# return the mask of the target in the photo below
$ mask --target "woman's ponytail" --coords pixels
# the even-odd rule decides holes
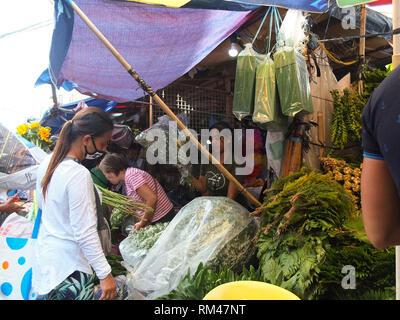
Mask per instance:
[[[72,143],[71,138],[71,133],[73,124],[71,120],[64,124],[60,133],[55,147],[48,167],[45,175],[42,181],[42,185],[43,197],[45,197],[46,192],[52,176],[59,163],[63,160],[70,149]]]

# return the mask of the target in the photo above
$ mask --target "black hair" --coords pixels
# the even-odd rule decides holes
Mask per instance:
[[[66,122],[63,126],[59,135],[55,148],[45,175],[42,181],[43,196],[45,197],[48,185],[54,172],[57,167],[64,159],[68,153],[73,142],[81,136],[90,135],[93,137],[98,137],[104,135],[105,133],[113,130],[114,125],[112,120],[104,110],[96,107],[88,107],[77,112],[73,119]]]

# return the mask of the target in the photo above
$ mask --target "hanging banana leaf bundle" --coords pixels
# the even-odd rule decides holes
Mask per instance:
[[[283,114],[287,116],[294,116],[301,111],[312,113],[313,108],[308,73],[304,56],[295,49],[291,47],[283,47],[278,49],[274,56],[276,71],[276,79],[282,111]]]

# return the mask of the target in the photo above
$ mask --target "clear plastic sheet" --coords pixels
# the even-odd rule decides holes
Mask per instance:
[[[258,224],[255,218],[243,207],[235,201],[225,197],[200,197],[195,199],[181,209],[163,232],[160,237],[137,268],[130,268],[124,264],[129,269],[127,284],[130,292],[139,292],[147,299],[155,299],[169,293],[177,287],[182,277],[186,275],[189,270],[192,276],[201,262],[214,269],[222,265],[240,271],[255,253],[255,248],[252,240],[258,231]]]
[[[238,54],[237,61],[234,92],[233,107],[233,113],[239,120],[247,116],[251,116],[252,114],[254,102],[254,96],[256,81],[256,67],[265,59],[266,55],[259,54],[253,50],[251,42],[245,45],[245,48]]]
[[[0,189],[12,189],[27,190],[35,188],[36,178],[36,170],[40,163],[47,155],[47,153],[38,147],[18,136],[10,131],[0,123]]]
[[[164,223],[158,223],[144,228],[137,231],[133,231],[120,243],[119,248],[121,254],[123,258],[124,265],[128,265],[133,268],[137,267],[142,261],[148,252],[161,235],[168,225],[169,221]]]

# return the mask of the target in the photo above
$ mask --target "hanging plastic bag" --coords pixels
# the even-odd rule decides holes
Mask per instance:
[[[253,121],[259,123],[266,123],[274,121],[277,122],[281,122],[283,117],[280,107],[276,84],[275,71],[275,65],[269,54],[257,67],[256,72],[255,101],[254,106]]]
[[[237,58],[237,62],[234,91],[233,110],[234,115],[240,120],[244,117],[252,115],[252,111],[254,103],[254,96],[256,77],[256,68],[267,56],[259,54],[253,50],[251,42],[244,46],[246,47],[239,54]]]
[[[243,207],[235,201],[225,197],[200,197],[195,199],[181,209],[148,252],[146,256],[137,268],[130,270],[127,283],[130,292],[138,291],[148,299],[155,299],[168,293],[176,288],[183,277],[190,271],[192,276],[200,263],[215,269],[219,266],[225,266],[239,273],[253,256],[255,252],[253,239],[258,230],[258,224],[253,216]]]
[[[288,10],[283,22],[278,36],[277,47],[274,57],[276,72],[276,79],[282,112],[284,115],[292,117],[303,110],[308,113],[312,113],[313,109],[308,72],[304,56],[302,54],[304,47],[303,41],[305,37],[303,29],[304,22],[304,18],[301,11],[293,10]]]
[[[304,16],[301,10],[289,9],[286,14],[279,30],[277,37],[277,47],[290,47],[294,48],[300,52],[304,52],[305,48],[305,41],[306,37],[304,31],[304,26],[306,21]]]

